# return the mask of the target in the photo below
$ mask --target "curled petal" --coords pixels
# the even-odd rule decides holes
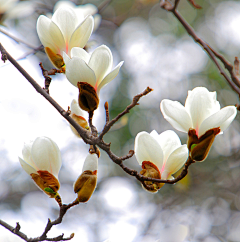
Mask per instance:
[[[94,87],[96,82],[96,78],[94,73],[93,71],[81,58],[77,57],[73,57],[68,63],[66,66],[66,73],[65,71],[68,80],[75,86],[77,87],[77,83],[80,82],[86,82],[92,86]]]
[[[123,61],[121,62],[108,74],[104,78],[101,82],[97,88],[97,89],[98,95],[100,91],[103,86],[104,86],[113,80],[118,74],[120,69],[124,62]]]
[[[87,170],[94,171],[98,169],[98,156],[95,154],[88,154],[88,155],[85,160],[84,163],[82,171],[83,172]]]
[[[187,145],[181,145],[181,146],[172,152],[169,156],[164,168],[162,175],[162,179],[169,179],[170,176],[175,173],[183,166],[186,161],[188,157],[188,152]]]
[[[180,103],[176,101],[172,101],[167,99],[165,99],[161,101],[160,108],[163,115],[166,120],[176,129],[183,132],[188,132],[189,128],[193,127],[192,126],[192,122],[190,117],[184,106]]]
[[[69,49],[71,49],[74,47],[79,47],[83,48],[85,46],[91,35],[93,30],[94,21],[92,16],[87,16],[83,22],[77,26],[77,27],[73,33],[70,40],[69,45]]]
[[[111,51],[107,46],[103,45],[97,48],[96,48],[92,54],[88,64],[89,64],[90,68],[94,71],[96,76],[97,84],[98,85],[100,84],[102,80],[105,76],[107,74],[111,71],[113,62],[113,59]],[[102,61],[99,61],[100,60]]]
[[[33,173],[34,173],[38,172],[31,166],[22,159],[19,157],[19,160],[22,167],[29,175]]]
[[[188,91],[188,96],[186,100],[185,107],[187,111],[190,115],[192,120],[193,128],[197,130],[198,130],[203,121],[207,118],[214,113],[218,112],[220,109],[220,105],[218,101],[216,99],[216,92],[210,92],[204,87],[197,87],[192,90],[193,91]]]
[[[221,109],[221,110],[207,118],[207,119],[203,121],[202,125],[200,126],[199,133],[199,137],[204,134],[207,130],[214,128],[220,127],[221,131],[224,131],[228,127],[235,117],[237,113],[236,107],[234,106],[228,106]]]
[[[55,142],[50,139],[46,137],[38,137],[34,142],[32,146],[32,158],[39,170],[45,170],[49,172],[55,176],[57,178],[62,163],[61,160],[61,156],[60,151],[58,147]]]
[[[145,161],[149,161],[154,164],[161,170],[162,165],[163,161],[163,153],[162,149],[158,143],[151,135],[146,132],[142,132],[138,133],[135,139],[135,146],[134,148],[136,157],[139,164],[142,165],[142,162]]]

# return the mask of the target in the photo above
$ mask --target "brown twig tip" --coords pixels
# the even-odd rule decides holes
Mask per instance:
[[[202,9],[202,7],[194,2],[194,0],[188,0],[193,7],[197,9]]]
[[[106,123],[110,122],[109,121],[109,107],[108,102],[105,102],[104,106],[106,114]]]
[[[19,232],[21,227],[20,226],[19,221],[18,223],[17,221],[16,226],[13,231],[13,233],[18,233]]]
[[[130,150],[128,154],[125,156],[119,158],[122,160],[122,161],[130,158],[134,155],[134,152],[135,154],[134,150]]]

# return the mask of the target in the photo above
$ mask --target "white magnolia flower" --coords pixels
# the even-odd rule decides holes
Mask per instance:
[[[84,163],[81,174],[73,185],[74,189],[74,192],[78,194],[78,199],[77,197],[78,202],[86,202],[89,200],[93,193],[96,187],[97,183],[97,178],[98,160],[98,156],[95,154],[88,154],[88,155],[85,160]]]
[[[84,17],[84,14],[78,14],[71,7],[65,8],[61,7],[56,10],[51,19],[47,17],[42,15],[38,18],[37,25],[37,32],[41,42],[44,46],[49,58],[56,67],[60,69],[58,62],[59,57],[61,58],[63,51],[69,54],[73,47],[84,47],[91,35],[93,30],[93,17],[91,16]]]
[[[75,6],[77,5],[70,1],[59,1],[55,4],[53,12],[54,10],[54,12],[59,8],[70,8],[74,9],[75,12],[76,10],[77,15],[82,15],[85,17],[89,16],[87,15],[92,15],[94,18],[94,31],[98,28],[101,22],[101,16],[102,15],[98,14],[97,15],[98,9],[95,5],[89,3],[87,4]]]
[[[139,133],[138,134],[135,139],[135,147],[134,147],[136,159],[143,169],[148,169],[146,165],[148,165],[152,168],[154,168],[157,176],[145,175],[146,176],[156,178],[159,176],[160,179],[173,179],[172,174],[176,173],[183,165],[186,161],[188,157],[188,150],[186,145],[181,145],[181,142],[178,136],[174,131],[168,130],[158,135],[158,134],[154,129],[150,134],[144,131]],[[158,189],[163,185],[162,183]],[[157,189],[154,191],[152,192],[157,192]]]
[[[34,12],[35,8],[35,4],[31,2],[27,1],[20,2],[17,0],[0,0],[0,19],[2,20],[9,19],[13,19],[25,17],[32,14]]]
[[[83,111],[79,106],[76,100],[74,99],[73,98],[71,105],[71,112],[70,116],[83,128],[89,130],[89,128],[88,123],[84,117],[85,116]],[[73,133],[79,138],[81,138],[79,134],[76,130],[71,124],[70,127]]]
[[[51,188],[55,195],[60,186],[58,179],[58,174],[62,164],[60,151],[56,143],[47,137],[38,137],[32,142],[25,144],[22,151],[23,159],[19,157],[19,160],[22,167],[32,178],[40,189],[42,190],[52,197],[56,197],[50,193],[46,192],[45,188]]]
[[[219,127],[222,132],[228,127],[235,117],[237,113],[236,106],[228,106],[220,109],[220,105],[216,98],[216,92],[210,92],[204,87],[195,87],[192,91],[188,91],[188,95],[185,103],[185,107],[180,103],[176,101],[172,101],[167,99],[162,100],[160,107],[164,117],[172,126],[178,130],[184,132],[188,132],[190,128],[195,130],[198,137],[200,137],[209,130],[215,128]]]
[[[115,78],[119,72],[121,65],[122,67],[123,61],[121,62],[112,70],[113,63],[113,59],[111,51],[107,46],[103,45],[94,50],[92,54],[87,53],[84,49],[80,48],[73,48],[71,51],[71,58],[64,53],[63,57],[66,65],[66,74],[67,78],[73,85],[77,87],[78,82],[85,82],[89,84],[94,88],[99,96],[100,89]]]

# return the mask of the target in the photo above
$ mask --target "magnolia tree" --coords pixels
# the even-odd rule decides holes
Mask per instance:
[[[34,48],[32,53],[41,52],[45,53],[53,66],[53,69],[46,70],[48,64],[42,62],[40,66],[45,83],[44,88],[28,74],[28,70],[23,68],[20,63],[11,56],[4,44],[0,44],[1,57],[3,62],[12,63],[12,68],[16,68],[35,89],[39,93],[59,112],[59,118],[66,119],[74,135],[71,139],[77,139],[89,149],[78,177],[75,181],[71,192],[77,194],[71,203],[66,204],[59,190],[61,182],[58,175],[62,165],[61,151],[58,146],[58,141],[46,136],[37,137],[31,141],[26,141],[23,146],[22,152],[19,156],[19,162],[23,169],[42,192],[46,194],[46,199],[51,198],[55,199],[59,207],[59,215],[53,221],[49,219],[42,234],[32,238],[22,231],[19,223],[14,227],[1,217],[0,224],[15,235],[26,241],[66,241],[74,238],[74,233],[67,237],[57,234],[52,237],[48,235],[52,227],[64,222],[64,216],[72,207],[80,206],[84,203],[89,203],[98,183],[98,165],[101,154],[106,154],[118,169],[122,171],[140,184],[146,193],[156,193],[152,196],[159,196],[163,187],[179,183],[186,177],[191,166],[201,166],[200,162],[211,162],[208,155],[216,137],[222,135],[236,117],[239,106],[235,103],[221,108],[214,89],[204,85],[194,87],[185,94],[185,104],[176,98],[172,100],[165,98],[156,104],[160,107],[159,114],[169,123],[168,127],[172,130],[160,130],[163,132],[157,132],[158,127],[138,131],[128,153],[117,155],[113,152],[112,145],[105,140],[105,136],[115,128],[123,118],[134,112],[137,105],[141,104],[141,100],[149,97],[154,93],[147,81],[140,84],[146,87],[139,93],[135,93],[130,103],[114,117],[110,117],[111,111],[107,100],[104,105],[104,112],[100,113],[101,117],[105,116],[105,125],[100,129],[94,122],[97,110],[101,109],[101,88],[107,89],[110,82],[115,82],[123,65],[127,69],[128,62],[127,58],[115,64],[111,48],[102,40],[95,43],[91,42],[93,32],[97,31],[101,23],[101,9],[110,7],[111,1],[104,2],[98,7],[92,4],[76,5],[70,1],[58,1],[52,10],[52,14],[40,15],[36,22],[36,31],[42,45],[38,48]],[[237,95],[240,95],[240,84],[238,76],[238,58],[235,59],[234,66],[195,33],[193,29],[178,11],[179,0],[170,1],[163,0],[155,5],[165,14],[175,17],[187,32],[202,48],[213,62],[227,83]],[[78,93],[67,108],[61,107],[51,95],[51,76],[58,78],[64,77],[64,82],[74,86]],[[0,1],[1,19],[4,21],[14,17],[19,18],[18,14],[24,12],[16,9],[16,15],[12,15],[13,5],[17,8],[21,4],[28,4],[27,15],[38,12],[39,5],[35,2],[26,1],[18,3],[12,0]],[[180,225],[174,232],[177,237],[172,237],[172,231],[166,229],[162,234],[159,241],[184,241],[188,235],[187,226]],[[188,0],[193,12],[202,7],[196,1]],[[134,157],[133,162],[139,163],[140,167],[133,168],[124,162]],[[20,41],[3,29],[1,32],[20,42]],[[182,143],[176,131],[184,132],[186,136],[182,136]],[[142,6],[147,6],[146,2],[141,1]],[[27,95],[24,90],[20,90],[23,95]],[[68,166],[66,160],[64,166]]]

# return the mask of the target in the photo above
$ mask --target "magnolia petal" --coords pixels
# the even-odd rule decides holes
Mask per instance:
[[[164,162],[168,159],[169,155],[176,149],[181,146],[181,142],[178,136],[175,132],[171,130],[166,130],[168,131],[162,132],[162,133],[158,135],[157,140],[163,151],[164,157]]]
[[[3,13],[12,8],[18,0],[11,0],[5,1],[7,0],[1,0],[0,3],[1,8],[0,9],[0,13]]]
[[[94,5],[89,3],[88,4],[80,5],[76,7],[76,11],[77,11],[85,16],[89,15],[93,15],[97,13],[98,12],[98,8]]]
[[[235,117],[237,113],[236,107],[234,106],[228,106],[221,109],[221,110],[214,114],[209,117],[205,120],[204,121],[200,127],[199,132],[199,137],[204,134],[207,130],[214,128],[220,127],[221,131],[223,131],[228,128],[228,127]]]
[[[30,174],[35,173],[37,173],[37,171],[31,166],[22,159],[19,157],[19,161],[22,167],[25,171],[26,172],[30,175]]]
[[[55,176],[57,179],[61,164],[62,164],[60,151],[56,143],[49,138],[47,137],[38,137],[34,142],[32,146],[32,158],[34,162],[39,169],[40,170],[45,170],[49,172]]]
[[[100,14],[96,14],[92,17],[94,17],[94,27],[93,32],[95,32],[99,27],[101,23],[101,20],[102,18]]]
[[[216,92],[210,92],[204,87],[197,87],[192,90],[193,91],[188,91],[188,96],[186,100],[185,106],[186,110],[190,115],[192,120],[193,127],[198,133],[198,130],[202,122],[207,118],[214,113],[215,113],[220,110],[220,105],[218,101],[216,99]]]
[[[32,141],[28,143],[25,143],[23,148],[22,151],[23,158],[26,163],[27,163],[36,170],[38,170],[38,166],[37,168],[32,159],[31,151],[33,142],[34,141]]]
[[[76,6],[73,2],[69,1],[58,1],[54,6],[53,12],[54,12],[59,8],[75,8]]]
[[[171,153],[166,163],[163,172],[164,170],[164,178],[162,175],[162,179],[167,179],[169,175],[171,175],[175,173],[183,166],[186,161],[188,157],[188,151],[186,143],[185,145],[182,145]]]
[[[64,51],[63,53],[63,58],[65,65],[67,65],[71,59]]]
[[[103,86],[104,86],[113,80],[118,74],[120,69],[124,62],[123,61],[121,62],[106,76],[104,78],[98,86],[97,89],[98,95],[100,91]]]
[[[79,24],[73,33],[70,40],[69,45],[69,50],[73,48],[74,47],[79,47],[83,48],[85,46],[91,35],[93,30],[94,21],[92,16],[87,16],[83,22]]]
[[[56,24],[57,24],[63,35],[66,43],[68,43],[69,42],[72,35],[75,30],[75,29],[78,24],[78,20],[77,16],[75,12],[72,8],[58,8],[54,14],[53,13],[52,21]]]
[[[73,99],[71,103],[71,113],[74,113],[75,115],[83,117],[84,115],[82,110],[79,106],[77,100]]]
[[[192,122],[190,117],[188,113],[182,104],[176,101],[172,101],[167,99],[165,99],[161,101],[160,105],[160,109],[165,119],[176,129],[183,132],[188,132],[189,128],[192,128]]]
[[[83,49],[79,47],[73,47],[71,50],[71,57],[78,57],[82,59],[87,63],[89,62],[90,58],[91,57],[89,53],[88,53]]]
[[[88,63],[90,67],[94,72],[96,76],[97,85],[99,85],[103,79],[112,69],[113,59],[111,51],[107,46],[103,45],[94,50]]]
[[[77,87],[77,83],[80,82],[86,82],[90,84],[91,86],[95,87],[96,79],[95,75],[93,71],[81,58],[77,57],[73,57],[68,63],[66,66],[66,70],[65,73],[67,77],[67,78],[73,85]]]
[[[14,6],[7,11],[6,16],[7,19],[14,19],[26,17],[34,13],[35,9],[34,8],[34,3],[26,1],[22,2],[19,2]],[[9,0],[5,1],[8,2],[8,1]]]
[[[98,158],[96,154],[88,154],[84,162],[83,169],[82,167],[82,172],[87,171],[85,170],[89,170],[94,171],[98,169]]]
[[[145,161],[149,161],[156,165],[159,169],[160,171],[162,166],[163,160],[163,153],[162,149],[156,140],[148,133],[144,131],[139,133],[138,133],[135,139],[135,145],[134,149],[136,158],[139,164],[142,165],[142,162]]]

